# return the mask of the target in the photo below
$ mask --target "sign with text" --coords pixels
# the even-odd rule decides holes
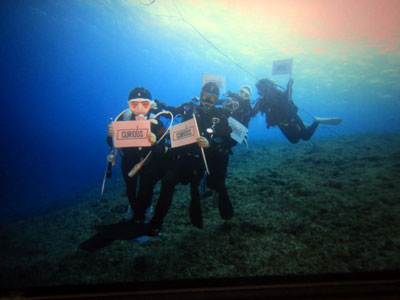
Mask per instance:
[[[220,90],[220,94],[225,93],[226,87],[226,78],[223,76],[215,74],[202,74],[202,86],[209,82],[213,82],[216,83]]]
[[[229,116],[228,121],[229,124],[232,129],[231,138],[237,142],[241,144],[243,140],[246,136],[248,132],[248,128],[246,127],[241,123],[235,119]]]
[[[278,60],[273,61],[272,71],[272,75],[279,75],[288,74],[292,74],[292,69],[293,59],[291,58],[292,59]]]
[[[190,120],[184,122],[176,125],[172,128],[170,133],[171,139],[171,147],[174,148],[179,147],[190,144],[195,143],[198,136],[199,136],[197,132],[196,125],[194,119],[190,119]]]
[[[149,120],[142,120],[138,121],[119,121],[113,122],[114,135],[113,139],[115,147],[119,148],[134,147],[150,147],[151,145],[148,139],[151,132],[151,124]]]

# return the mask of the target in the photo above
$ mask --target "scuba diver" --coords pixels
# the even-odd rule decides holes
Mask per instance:
[[[191,223],[195,226],[202,228],[202,215],[200,201],[199,185],[206,168],[201,152],[202,148],[206,157],[210,172],[207,176],[210,187],[216,190],[218,194],[218,207],[221,218],[230,219],[233,215],[233,208],[227,192],[225,181],[227,168],[227,164],[220,158],[230,157],[226,155],[232,145],[232,140],[230,136],[231,130],[228,123],[225,109],[214,107],[219,95],[219,88],[214,82],[208,82],[201,89],[200,105],[189,103],[183,104],[175,108],[174,114],[180,114],[183,122],[191,119],[195,114],[200,135],[197,139],[196,143],[169,150],[163,160],[167,162],[164,166],[164,176],[162,180],[160,195],[156,205],[153,217],[149,223],[139,223],[130,221],[98,227],[98,233],[80,245],[81,250],[94,251],[107,246],[116,240],[129,240],[143,236],[157,236],[161,228],[164,219],[167,214],[173,199],[176,184],[190,184],[191,195],[190,212]]]
[[[113,224],[96,226],[97,233],[93,236],[79,245],[82,250],[91,251],[95,251],[108,245],[117,240],[129,240],[137,238],[145,234],[137,235],[133,228],[140,228],[149,222],[151,215],[151,204],[155,185],[163,176],[164,167],[163,167],[165,152],[165,143],[163,138],[167,132],[163,124],[158,118],[158,114],[153,116],[153,111],[157,111],[156,105],[152,103],[150,91],[142,87],[136,87],[130,93],[128,98],[129,108],[120,113],[115,120],[118,121],[143,120],[149,119],[151,122],[151,134],[149,134],[149,141],[152,147],[129,147],[120,149],[122,174],[126,184],[126,193],[128,198],[129,204],[126,221]],[[113,147],[114,128],[110,123],[108,130],[107,142],[110,147]],[[137,165],[141,165],[140,171],[136,170]],[[137,184],[139,180],[139,189]]]
[[[242,124],[248,128],[249,121],[252,115],[252,107],[250,101],[251,94],[253,89],[248,85],[244,85],[239,89],[238,93],[233,93],[235,92],[228,91],[228,97],[222,101],[222,105],[227,109],[231,111],[231,116]]]
[[[290,142],[296,144],[300,139],[308,141],[312,137],[319,124],[339,125],[343,119],[337,118],[324,118],[314,117],[315,121],[309,126],[305,125],[297,113],[299,108],[294,103],[292,99],[292,92],[293,78],[289,79],[286,90],[282,91],[273,81],[267,78],[264,78],[255,83],[258,90],[259,97],[253,109],[252,117],[256,116],[258,112],[265,114],[265,120],[268,128],[274,126],[278,126],[283,134]]]
[[[152,145],[151,147],[132,147],[120,149],[121,159],[121,168],[123,177],[126,184],[126,192],[129,203],[128,210],[125,218],[128,220],[132,218],[135,223],[139,222],[149,221],[151,210],[151,202],[153,193],[153,189],[158,180],[162,177],[161,169],[160,167],[165,146],[163,141],[156,143],[164,134],[166,130],[162,122],[156,119],[152,119],[154,110],[151,99],[151,93],[146,89],[142,87],[136,87],[130,93],[128,99],[129,108],[120,113],[115,121],[120,121],[143,120],[151,119],[151,133],[149,136],[149,140]],[[147,156],[151,149],[152,153],[151,156],[141,169],[139,173],[139,180],[137,175],[132,176],[131,170]],[[113,148],[113,139],[114,131],[111,123],[108,129],[107,144]],[[138,180],[139,182],[139,190],[137,187]]]
[[[196,118],[200,136],[197,140],[197,144],[192,144],[177,148],[171,149],[171,156],[172,167],[167,170],[162,182],[160,196],[156,206],[153,218],[150,223],[159,229],[168,210],[172,201],[175,186],[180,183],[185,184],[190,183],[191,196],[190,211],[190,217],[192,225],[202,228],[202,218],[199,187],[201,181],[206,170],[199,147],[203,148],[209,169],[209,173],[206,177],[206,181],[208,186],[216,191],[218,195],[218,207],[221,218],[226,219],[232,218],[233,214],[233,208],[228,195],[225,182],[228,164],[226,160],[229,156],[229,151],[233,144],[230,136],[231,130],[227,119],[229,117],[224,109],[215,106],[219,95],[219,89],[216,83],[212,82],[208,82],[202,88],[200,95],[200,105],[196,105],[192,102],[185,103],[175,108],[167,107],[174,115],[180,114],[183,122],[192,118],[194,113]]]

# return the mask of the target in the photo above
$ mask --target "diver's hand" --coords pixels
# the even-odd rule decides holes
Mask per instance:
[[[167,106],[165,102],[162,102],[157,99],[154,99],[154,102],[156,106],[155,109],[159,109],[161,110],[166,109]]]
[[[204,137],[198,137],[196,141],[197,141],[198,146],[204,148],[209,148],[210,146],[210,144],[208,140]]]
[[[153,145],[156,143],[156,135],[153,133],[151,133],[148,137],[148,139],[152,146]]]
[[[108,127],[108,136],[114,136],[114,130],[112,124],[109,124]]]
[[[235,93],[229,90],[228,89],[227,96],[230,97],[234,97],[235,95]]]

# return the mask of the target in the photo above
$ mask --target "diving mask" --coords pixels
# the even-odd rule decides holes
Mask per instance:
[[[201,93],[201,99],[200,99],[202,104],[204,104],[208,105],[213,106],[218,99],[218,96],[215,94],[210,93],[203,91]]]
[[[133,99],[129,100],[129,106],[135,115],[141,115],[139,114],[147,115],[152,105],[151,101],[148,99],[136,98],[138,99]]]
[[[234,111],[239,108],[239,103],[231,98],[232,97],[227,97],[224,101],[223,105]]]

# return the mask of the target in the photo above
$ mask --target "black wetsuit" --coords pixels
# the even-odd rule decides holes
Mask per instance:
[[[162,157],[164,152],[165,144],[163,140],[158,144],[156,144],[151,147],[142,147],[122,148],[120,149],[121,159],[121,166],[122,174],[126,184],[126,192],[130,206],[134,214],[134,220],[137,222],[143,221],[146,208],[150,206],[153,194],[154,187],[158,180],[160,180],[163,175],[161,166],[163,162]],[[146,156],[151,149],[152,151],[151,156],[143,166],[138,174],[133,177],[129,177],[128,175],[132,168]],[[151,124],[151,131],[156,135],[157,140],[165,133],[165,128],[162,122],[158,119],[158,124]],[[129,110],[115,121],[124,121],[135,120],[135,115]],[[107,142],[111,147],[113,143],[112,137],[108,136],[107,138]],[[138,176],[139,174],[139,189],[137,188]]]
[[[312,136],[320,123],[315,121],[310,126],[306,126],[298,115],[298,109],[291,97],[291,93],[290,96],[288,87],[284,92],[275,87],[267,89],[261,87],[261,90],[259,87],[259,94],[261,95],[253,109],[252,116],[255,116],[259,111],[263,114],[265,114],[266,123],[268,128],[272,126],[278,126],[287,139],[292,143],[297,143],[300,139],[305,140],[309,140]],[[261,79],[257,84],[258,87],[263,84]]]
[[[167,107],[166,109],[172,111],[174,115],[180,114],[183,122],[192,118],[195,111],[195,113],[200,135],[206,137],[210,144],[210,148],[204,148],[207,163],[210,173],[207,177],[207,183],[219,193],[219,209],[221,217],[225,219],[230,219],[233,215],[233,209],[227,193],[225,182],[227,168],[227,164],[224,160],[232,145],[232,140],[230,137],[231,129],[228,124],[226,112],[222,108],[212,107],[198,106],[190,102],[181,105],[175,108]],[[200,147],[196,143],[173,149],[169,152],[170,165],[163,180],[159,199],[151,223],[156,228],[160,228],[171,204],[175,187],[178,183],[185,184],[190,183],[191,196],[190,215],[192,224],[198,227],[202,228],[202,220],[200,202],[200,195],[198,187],[205,171],[205,167]],[[205,129],[213,127],[213,118],[217,118],[218,122],[214,126],[214,133],[210,134]]]
[[[236,93],[229,91],[228,92],[228,96],[234,99],[234,100],[238,102],[239,106],[237,109],[232,111],[232,117],[248,128],[248,126],[250,119],[252,115],[252,108],[249,100],[244,99],[242,98]]]

